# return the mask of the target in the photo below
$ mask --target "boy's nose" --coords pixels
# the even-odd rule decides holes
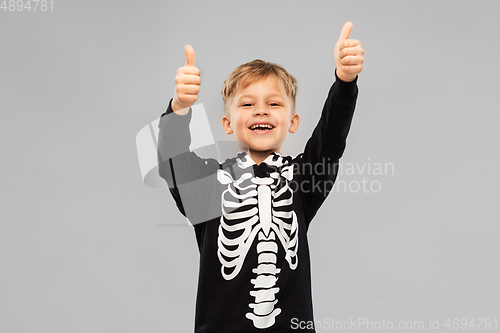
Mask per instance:
[[[265,107],[257,107],[253,113],[253,115],[269,115],[269,110]]]

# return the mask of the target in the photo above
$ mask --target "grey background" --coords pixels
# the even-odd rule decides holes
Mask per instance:
[[[175,71],[185,63],[184,44],[190,43],[196,51],[196,64],[202,72],[202,86],[199,102],[204,104],[217,140],[227,140],[221,126],[222,102],[219,93],[225,78],[237,65],[258,58],[279,63],[298,79],[297,111],[301,117],[300,131],[288,137],[283,153],[293,155],[300,153],[317,121],[334,74],[333,47],[346,20],[355,23],[350,37],[361,41],[365,51],[365,67],[359,78],[359,100],[342,163],[394,163],[394,174],[341,176],[346,181],[377,180],[383,186],[379,193],[332,193],[317,215],[310,228],[315,319],[334,318],[340,320],[363,317],[375,321],[426,321],[440,319],[442,332],[446,318],[500,317],[498,171],[499,36],[498,1],[312,1],[192,2],[54,1],[54,12],[0,12],[1,49],[0,56],[1,133],[0,332],[192,332],[199,256],[192,228],[186,227],[168,191],[146,187],[141,180],[134,136],[144,126],[161,115],[174,91]]]

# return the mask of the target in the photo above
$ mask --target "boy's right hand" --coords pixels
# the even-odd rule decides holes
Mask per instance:
[[[175,80],[175,95],[172,101],[171,107],[174,112],[183,115],[188,113],[190,107],[195,103],[198,98],[198,94],[200,90],[201,77],[200,76],[200,70],[195,65],[195,55],[194,50],[191,45],[185,45],[186,58],[186,62],[185,66],[178,68]]]

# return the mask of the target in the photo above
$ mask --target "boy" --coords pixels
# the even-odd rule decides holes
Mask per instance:
[[[296,80],[279,65],[257,60],[242,65],[235,69],[225,82],[222,92],[226,112],[222,119],[224,132],[235,135],[240,150],[234,158],[227,159],[221,163],[213,159],[204,159],[189,151],[191,107],[195,102],[200,88],[200,72],[195,66],[195,54],[191,46],[186,45],[186,65],[178,70],[176,78],[176,92],[167,110],[160,119],[158,149],[159,175],[165,179],[180,211],[193,224],[200,253],[200,265],[195,320],[195,332],[294,332],[299,329],[315,332],[314,328],[302,324],[313,322],[310,270],[307,231],[309,224],[331,189],[336,178],[339,160],[343,153],[357,98],[357,75],[361,72],[365,54],[359,41],[348,39],[353,23],[346,22],[335,47],[336,78],[324,106],[320,120],[307,144],[303,153],[294,158],[281,155],[280,150],[287,134],[297,131],[300,119],[295,110]]]

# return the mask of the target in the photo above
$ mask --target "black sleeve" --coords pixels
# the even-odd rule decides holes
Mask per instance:
[[[167,183],[170,191],[181,213],[188,218],[193,225],[205,221],[214,214],[220,214],[220,205],[214,208],[215,203],[203,199],[214,190],[214,184],[219,163],[214,159],[204,159],[190,151],[191,137],[189,126],[192,114],[192,109],[185,115],[179,115],[171,110],[171,100],[166,112],[161,115],[159,123],[158,150],[158,173]]]
[[[345,149],[347,136],[351,125],[358,92],[357,83],[358,76],[353,82],[345,82],[339,79],[335,71],[336,80],[330,89],[329,93],[324,105],[320,119],[306,145],[303,153],[298,155],[294,162],[297,168],[296,172],[305,213],[306,223],[308,225],[332,188],[338,172],[338,163]]]

